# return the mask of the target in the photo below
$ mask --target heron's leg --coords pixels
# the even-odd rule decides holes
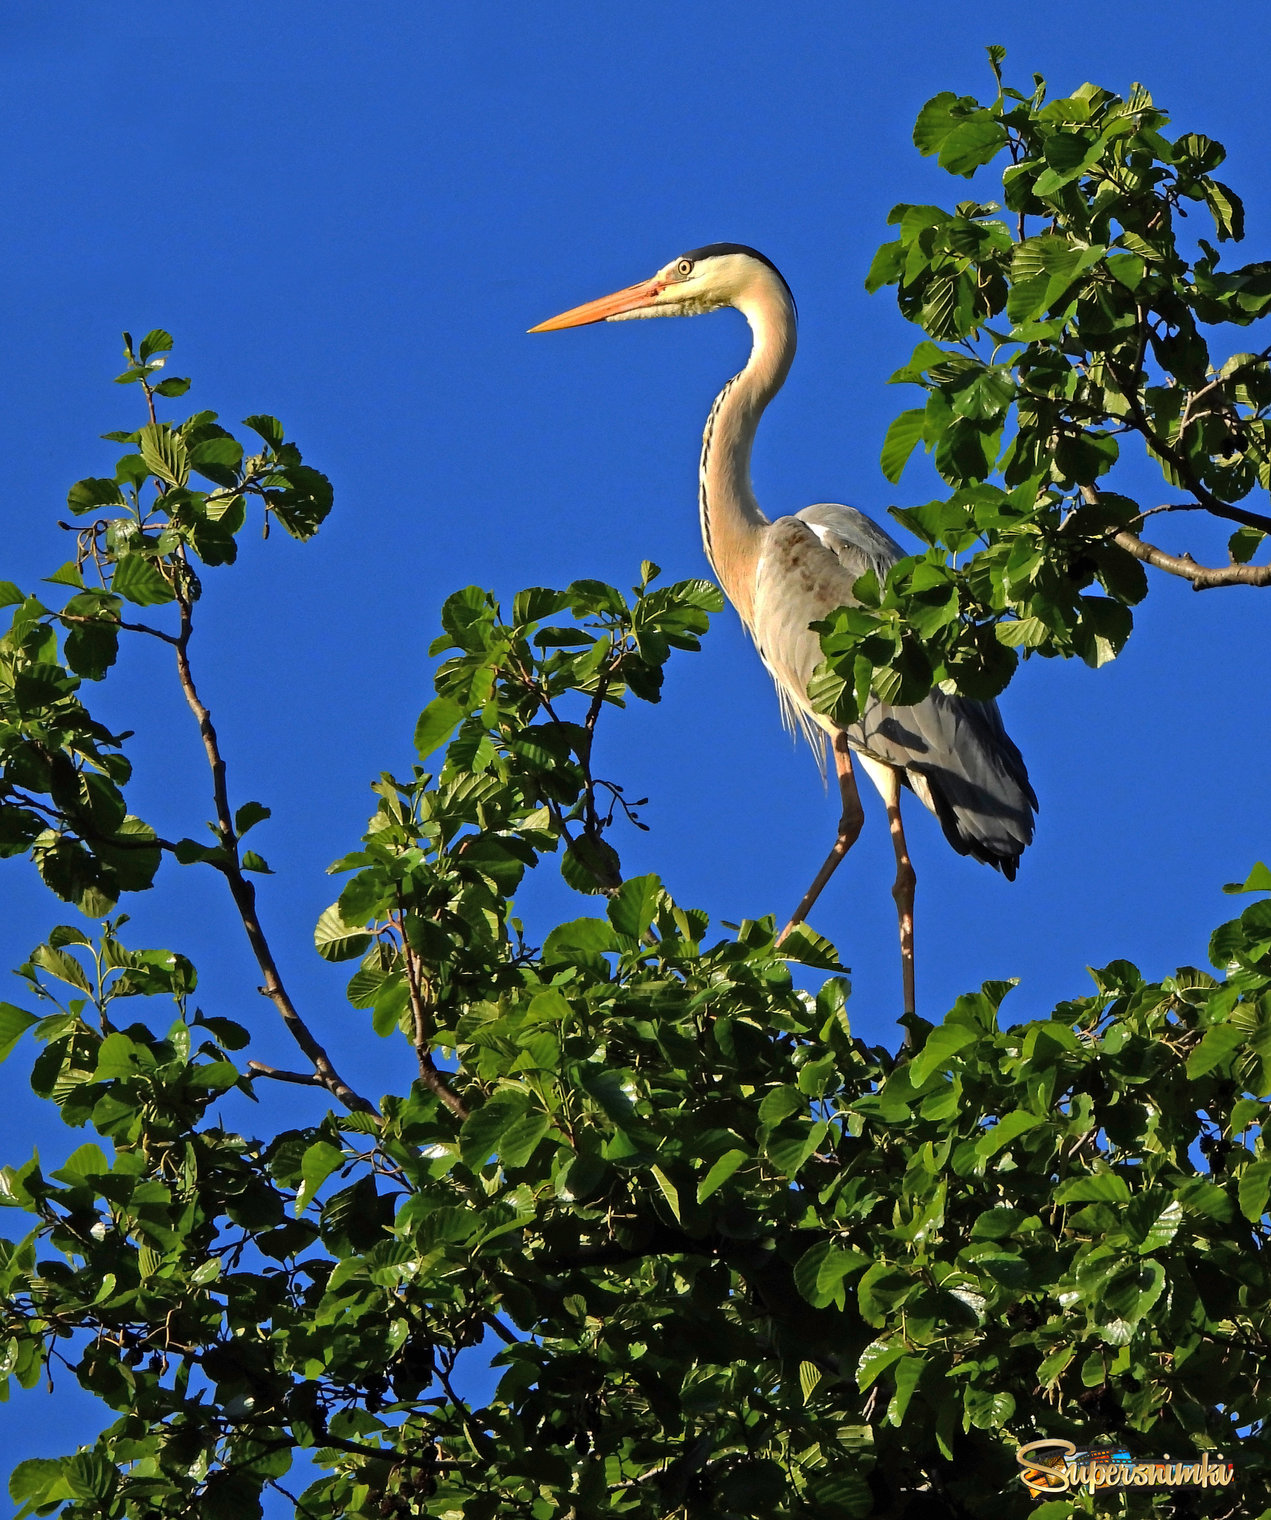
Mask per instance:
[[[834,845],[818,873],[776,941],[778,946],[798,923],[803,922],[835,870],[860,834],[864,819],[864,814],[854,775],[850,749],[844,734],[840,732],[834,738],[833,753],[842,801],[842,812]]]
[[[900,809],[901,780],[899,771],[888,768],[882,787],[896,862],[897,871],[893,892],[898,914],[902,959],[902,974],[904,1009],[906,1013],[915,1013],[914,910],[916,875],[907,850]]]

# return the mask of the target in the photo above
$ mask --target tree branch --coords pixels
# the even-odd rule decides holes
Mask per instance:
[[[262,991],[273,1002],[297,1044],[311,1062],[321,1085],[349,1110],[379,1115],[374,1106],[350,1087],[338,1073],[325,1050],[299,1014],[285,988],[256,911],[255,888],[242,871],[238,853],[238,838],[228,800],[225,765],[210,712],[198,695],[190,667],[188,647],[193,630],[192,603],[184,587],[178,582],[176,589],[181,629],[175,645],[178,673],[187,702],[195,716],[211,771],[217,829],[228,860],[218,867],[226,879],[252,949],[265,981]]]
[[[1199,564],[1188,555],[1177,556],[1144,541],[1126,529],[1115,535],[1114,542],[1141,561],[1156,568],[1188,580],[1196,591],[1231,585],[1271,586],[1271,564],[1253,565],[1232,564],[1219,567],[1207,567]]]
[[[1153,567],[1188,580],[1197,591],[1230,585],[1271,586],[1271,564],[1256,565],[1234,564],[1217,567],[1201,566],[1189,555],[1175,555],[1143,540],[1136,534],[1127,529],[1113,535],[1113,542],[1140,561]],[[1083,499],[1090,505],[1097,506],[1100,501],[1099,491],[1093,486],[1084,485],[1080,488]],[[1154,510],[1182,510],[1177,507],[1165,507]]]

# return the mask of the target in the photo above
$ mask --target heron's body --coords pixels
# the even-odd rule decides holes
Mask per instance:
[[[796,347],[795,305],[782,276],[765,257],[738,244],[715,244],[683,255],[648,281],[562,314],[533,331],[642,316],[693,315],[730,304],[746,315],[754,339],[747,366],[724,386],[711,409],[704,432],[699,479],[700,524],[707,557],[775,681],[786,721],[801,728],[820,755],[829,740],[843,792],[844,809],[836,847],[791,920],[800,920],[859,831],[861,816],[849,753],[855,750],[887,804],[898,865],[895,893],[900,910],[907,1008],[913,1007],[912,942],[913,876],[899,816],[899,789],[907,785],[937,817],[953,847],[1014,877],[1021,852],[1031,842],[1036,801],[1020,753],[1005,732],[996,705],[932,694],[915,706],[892,707],[873,699],[857,724],[845,728],[814,709],[806,688],[822,656],[818,637],[809,626],[854,601],[853,585],[871,567],[881,581],[902,550],[882,528],[851,507],[823,503],[771,522],[760,509],[751,486],[749,459],[758,421],[786,378]]]
[[[1020,752],[1006,733],[996,704],[949,697],[937,691],[915,706],[894,707],[872,698],[859,723],[843,728],[813,709],[806,688],[822,656],[818,635],[807,626],[853,601],[853,583],[871,567],[881,582],[902,551],[878,525],[853,508],[823,503],[771,524],[758,567],[755,626],[750,630],[764,662],[776,682],[787,725],[799,727],[816,750],[841,731],[884,796],[884,772],[891,769],[937,817],[951,846],[1014,877],[1021,852],[1032,839],[1034,796]]]

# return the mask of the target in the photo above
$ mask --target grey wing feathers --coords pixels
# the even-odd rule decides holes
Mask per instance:
[[[1037,801],[1021,754],[1005,731],[996,703],[949,697],[934,691],[921,703],[905,708],[872,701],[859,723],[846,730],[851,747],[893,768],[937,817],[953,849],[996,867],[1013,880],[1022,850],[1031,842]],[[882,578],[904,551],[883,529],[853,508],[820,504],[770,524],[757,571],[753,635],[776,683],[788,724],[798,723],[821,760],[830,721],[813,713],[806,685],[821,657],[819,638],[807,625],[854,601],[851,586],[868,567]]]
[[[1022,756],[1005,731],[996,703],[949,697],[937,691],[913,707],[893,707],[876,702],[867,709],[861,723],[848,730],[849,742],[856,748],[899,769],[905,781],[937,817],[950,844],[957,851],[1000,869],[1008,879],[1014,879],[1022,852],[1032,840],[1037,801]]]

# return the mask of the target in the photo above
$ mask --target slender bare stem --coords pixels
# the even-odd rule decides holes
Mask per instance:
[[[418,958],[407,939],[404,922],[404,909],[399,903],[399,919],[394,925],[400,937],[402,952],[407,974],[407,983],[413,1020],[414,1042],[422,1082],[461,1120],[468,1118],[468,1109],[447,1083],[433,1060],[429,1036],[429,1011],[425,1005],[422,974]]]
[[[1213,509],[1201,502],[1167,502],[1160,506],[1150,506],[1135,519],[1141,522],[1149,517],[1154,517],[1159,512],[1213,512]],[[1258,512],[1245,512],[1243,508],[1233,508],[1234,512],[1239,512],[1239,517],[1229,518],[1234,523],[1242,523],[1246,527],[1257,527],[1267,534],[1271,534],[1271,517],[1264,517]]]
[[[94,624],[104,622],[123,630],[149,635],[175,647],[179,641],[177,637],[166,632],[146,625],[130,623],[116,618],[102,618],[63,612],[55,614],[59,621],[75,624]]]
[[[429,1039],[428,1012],[425,1006],[418,958],[406,938],[404,924],[399,924],[414,1030],[414,1042],[422,1083],[462,1121],[468,1117],[469,1111],[464,1103],[450,1087],[433,1060]]]
[[[1157,434],[1140,401],[1137,390],[1137,379],[1142,367],[1142,347],[1134,383],[1127,386],[1109,362],[1108,369],[1116,381],[1130,410],[1133,429],[1139,433],[1152,451],[1172,466],[1180,483],[1190,490],[1199,505],[1214,516],[1271,532],[1271,518],[1224,502],[1207,489],[1197,477],[1186,454]],[[1260,582],[1246,580],[1242,583],[1256,584]],[[1146,327],[1141,341],[1146,342]],[[1227,581],[1211,584],[1231,584]]]
[[[439,1457],[435,1452],[427,1457],[389,1447],[379,1448],[363,1445],[354,1441],[324,1433],[316,1438],[317,1449],[332,1449],[395,1465],[399,1464],[429,1470],[436,1468],[458,1468],[471,1464]]]
[[[266,1078],[299,1085],[316,1086],[324,1086],[320,1077],[315,1073],[298,1073],[282,1070],[254,1060],[249,1060],[246,1067],[248,1075],[253,1078]]]
[[[261,990],[273,1003],[299,1047],[312,1064],[321,1085],[348,1109],[378,1115],[374,1105],[356,1092],[340,1077],[325,1049],[300,1016],[286,990],[257,914],[254,885],[246,878],[239,859],[238,838],[228,800],[225,765],[209,710],[199,697],[190,666],[188,647],[193,630],[192,603],[180,581],[176,587],[181,629],[175,647],[180,684],[196,720],[211,771],[217,831],[226,857],[218,867],[225,877],[264,980]]]

